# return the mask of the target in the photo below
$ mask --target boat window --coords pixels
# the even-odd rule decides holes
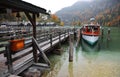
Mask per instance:
[[[87,32],[92,32],[92,28],[90,27],[89,26]]]
[[[98,27],[94,27],[94,31],[98,31]]]

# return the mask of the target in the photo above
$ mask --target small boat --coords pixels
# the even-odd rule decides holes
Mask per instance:
[[[93,45],[98,41],[100,34],[100,26],[96,24],[86,24],[86,25],[82,27],[82,33],[81,31],[82,37],[83,39],[91,45]]]

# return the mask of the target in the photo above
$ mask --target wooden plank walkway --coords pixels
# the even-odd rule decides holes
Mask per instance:
[[[34,61],[33,57],[33,53],[31,52],[31,53],[14,62],[13,63],[13,71],[14,69],[13,74],[16,75],[17,75],[27,68],[31,66],[34,62],[33,59]],[[0,76],[4,76],[6,73],[6,76],[8,72],[8,68],[7,65],[5,65],[6,60],[7,61],[5,56],[4,58],[4,54],[0,54]],[[42,48],[40,49],[45,52],[49,50],[50,49],[51,49],[50,39],[49,41],[48,39],[47,41],[42,42],[38,45]],[[61,41],[62,41],[68,37],[69,36],[66,32],[66,34],[62,34],[60,40],[59,39],[59,36],[53,38],[51,39],[55,41],[52,42],[52,46],[54,46],[60,42],[61,39]],[[19,55],[21,55],[27,53],[29,51],[33,51],[31,50],[34,48],[30,47],[26,49],[19,52],[14,55],[12,55],[12,58],[17,57]],[[19,72],[18,70],[19,68]]]
[[[0,76],[2,77],[4,74],[8,69],[6,65],[5,66],[6,58],[5,59],[4,54],[0,54]]]

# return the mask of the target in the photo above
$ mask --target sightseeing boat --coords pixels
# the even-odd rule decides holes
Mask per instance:
[[[82,34],[82,38],[91,45],[93,45],[98,41],[100,34],[100,26],[96,24],[85,24],[87,25],[83,26],[81,34]]]

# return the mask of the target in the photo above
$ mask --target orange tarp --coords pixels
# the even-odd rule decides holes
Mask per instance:
[[[14,39],[16,40],[11,40],[10,43],[10,48],[12,52],[15,52],[23,48],[24,48],[24,39]]]

